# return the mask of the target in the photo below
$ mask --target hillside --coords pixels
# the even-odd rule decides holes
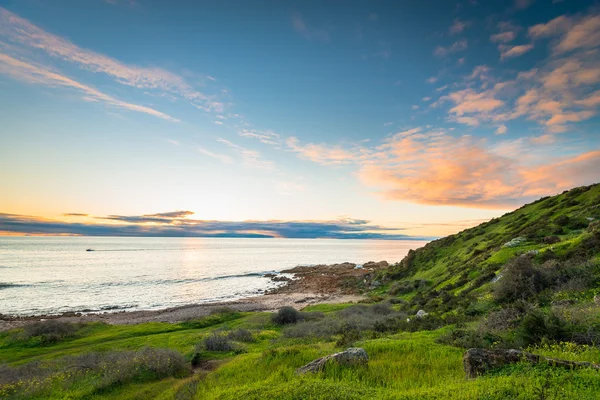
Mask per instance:
[[[493,282],[502,278],[502,271],[508,263],[521,255],[528,255],[536,265],[553,260],[565,262],[600,261],[600,183],[589,186],[575,188],[553,197],[546,197],[478,226],[431,242],[422,248],[412,251],[399,263],[390,267],[380,278],[389,284],[385,290],[378,290],[379,294],[386,293],[409,301],[411,305],[433,311],[447,312],[463,309],[472,311],[478,305],[473,301],[489,299]]]

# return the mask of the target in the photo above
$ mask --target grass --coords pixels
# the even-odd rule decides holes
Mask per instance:
[[[222,358],[225,363],[214,371],[178,378],[134,379],[96,391],[89,389],[95,386],[92,378],[80,377],[67,389],[55,382],[52,390],[26,398],[142,399],[150,398],[163,399],[380,399],[501,399],[506,398],[539,399],[539,390],[551,391],[544,398],[558,398],[566,392],[580,399],[595,399],[600,389],[600,373],[589,371],[565,371],[540,367],[512,366],[475,380],[466,380],[462,366],[463,349],[437,343],[436,339],[451,328],[447,327],[439,330],[396,334],[359,341],[356,345],[365,348],[370,358],[368,368],[335,367],[326,369],[323,373],[301,376],[295,375],[295,369],[319,357],[339,350],[334,341],[316,340],[309,342],[283,337],[281,329],[275,325],[268,325],[269,313],[246,313],[233,320],[212,320],[214,324],[204,328],[189,328],[189,324],[150,323],[132,326],[113,326],[94,324],[83,328],[80,337],[45,346],[28,347],[23,343],[10,341],[10,337],[18,332],[5,333],[0,341],[0,361],[12,365],[20,365],[33,360],[57,360],[101,350],[119,351],[139,349],[145,346],[160,348],[167,347],[181,352],[187,360],[191,359],[197,344],[213,331],[223,334],[240,329],[252,329],[254,341],[245,343],[246,352],[242,354],[230,353],[224,355],[208,352],[203,355],[209,359]],[[540,354],[572,360],[598,362],[600,354],[596,347],[563,344],[528,349]],[[267,324],[257,331],[256,326],[261,323]]]

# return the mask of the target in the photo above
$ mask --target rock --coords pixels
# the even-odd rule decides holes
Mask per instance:
[[[600,305],[600,295],[596,295],[595,297],[594,295],[594,301],[596,305]]]
[[[379,287],[383,284],[379,281],[376,280],[372,282],[371,285],[373,287]]]
[[[502,280],[503,275],[504,274],[500,273],[494,277],[491,281],[491,283],[495,283],[499,281],[501,278]]]
[[[288,282],[292,280],[293,279],[283,276],[276,276],[270,279],[273,281],[276,282]]]
[[[329,362],[335,362],[341,365],[351,366],[360,365],[368,365],[368,356],[366,352],[363,348],[349,348],[344,351],[332,354],[315,360],[296,370],[296,373],[300,374],[321,372]]]
[[[530,255],[534,256],[539,254],[540,253],[539,250],[530,250],[526,252],[526,255]]]
[[[491,370],[496,369],[508,364],[523,362],[534,364],[545,362],[551,366],[571,369],[582,368],[592,368],[600,371],[600,365],[587,362],[577,362],[551,358],[541,356],[515,349],[500,349],[490,350],[477,348],[473,348],[466,351],[463,358],[464,368],[467,378],[475,378]]]
[[[526,242],[526,238],[522,237],[518,237],[511,239],[511,240],[503,245],[503,247],[516,247]]]
[[[264,274],[263,277],[269,278],[273,278],[277,276],[277,274],[271,273],[266,273],[268,274]]]
[[[363,263],[363,268],[372,269],[374,269],[387,268],[389,265],[387,261],[373,262],[375,261],[370,261],[364,264]]]
[[[427,312],[421,309],[422,310],[420,310],[416,313],[416,317],[419,318],[421,318],[427,316],[428,314]]]

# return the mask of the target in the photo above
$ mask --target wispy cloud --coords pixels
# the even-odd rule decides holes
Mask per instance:
[[[358,239],[422,239],[401,234],[402,228],[389,228],[376,225],[364,220],[346,218],[326,221],[231,221],[197,220],[186,218],[194,213],[187,211],[141,215],[112,215],[105,217],[96,217],[97,221],[110,220],[110,224],[98,222],[78,223],[30,216],[10,214],[0,214],[0,232],[6,232],[22,234],[42,234],[51,235],[64,234],[98,236],[140,236],[163,237],[218,237],[315,238]]]
[[[240,136],[248,138],[256,139],[265,144],[278,146],[281,144],[281,140],[280,135],[275,132],[268,130],[260,130],[242,129],[239,133]]]
[[[206,95],[195,89],[180,76],[160,68],[146,68],[126,64],[105,55],[89,50],[81,48],[68,40],[48,32],[36,26],[28,21],[5,9],[0,6],[0,47],[5,53],[21,59],[30,64],[43,64],[43,56],[55,58],[73,64],[86,71],[103,74],[112,78],[116,83],[144,90],[171,94],[184,99],[197,108],[208,111],[222,112],[224,104],[211,96]]]
[[[458,34],[464,31],[470,24],[470,23],[463,21],[459,20],[461,19],[456,18],[453,23],[450,27],[449,29],[449,33],[453,35]]]
[[[301,144],[298,138],[294,137],[289,137],[286,141],[287,146],[292,151],[299,154],[303,158],[308,159],[317,163],[326,165],[341,164],[347,164],[358,156],[352,152],[337,146],[332,147],[322,144],[314,144],[310,143],[305,145]]]
[[[535,0],[514,0],[514,6],[515,8],[520,10],[525,9],[529,7],[533,4]]]
[[[270,170],[275,169],[275,164],[271,161],[263,159],[260,152],[243,147],[223,138],[219,138],[217,141],[226,145],[231,148],[239,155],[241,159],[243,164],[248,167],[261,169],[265,169]]]
[[[466,39],[462,39],[455,42],[450,46],[447,47],[439,46],[436,47],[433,53],[435,56],[442,57],[446,56],[450,54],[466,50],[468,47],[468,43]]]
[[[513,41],[516,37],[516,33],[512,31],[506,31],[508,32],[503,32],[495,34],[494,34],[489,38],[493,42],[498,42],[507,43]]]
[[[531,44],[526,44],[524,45],[517,45],[513,46],[507,45],[499,45],[498,48],[501,53],[501,59],[512,58],[520,56],[532,50],[534,46]]]
[[[95,102],[101,102],[114,107],[147,114],[173,122],[178,122],[179,120],[152,108],[119,100],[92,87],[81,83],[41,66],[33,65],[16,59],[5,54],[0,53],[0,73],[7,75],[13,78],[27,83],[40,84],[55,87],[60,87],[77,90],[83,100]]]
[[[228,164],[233,163],[233,159],[230,156],[223,154],[212,152],[202,147],[198,147],[198,152],[203,155],[219,160],[224,163]]]
[[[330,42],[330,34],[327,29],[321,28],[316,28],[312,26],[308,25],[301,13],[294,13],[292,16],[292,26],[294,30],[306,38],[311,40],[313,39],[325,42]]]

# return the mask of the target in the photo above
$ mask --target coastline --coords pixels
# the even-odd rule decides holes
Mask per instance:
[[[290,306],[300,310],[310,305],[358,302],[367,298],[356,289],[356,283],[370,280],[373,272],[388,266],[387,261],[365,263],[362,267],[352,263],[327,265],[303,266],[281,271],[281,274],[293,274],[294,278],[285,278],[286,284],[261,295],[230,301],[193,304],[157,310],[143,310],[96,313],[81,313],[69,312],[57,315],[11,316],[0,315],[0,332],[19,327],[38,321],[50,319],[76,323],[99,322],[115,325],[129,325],[152,322],[178,323],[183,321],[205,317],[224,307],[240,312],[266,312],[275,311],[284,306]],[[283,275],[275,275],[270,278],[275,281],[281,281]]]

